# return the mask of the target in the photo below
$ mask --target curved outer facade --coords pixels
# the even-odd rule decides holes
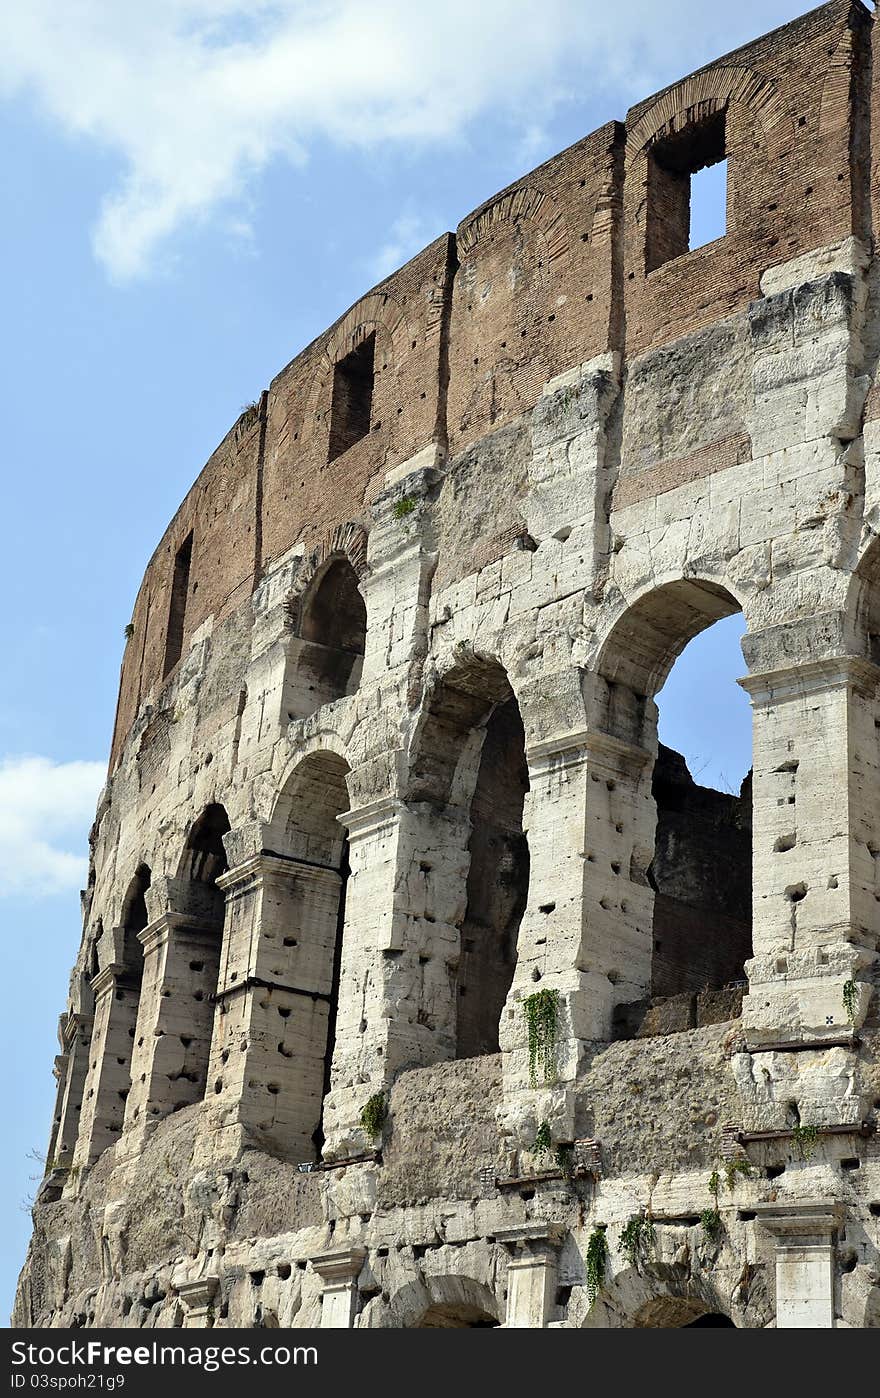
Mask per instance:
[[[739,1327],[879,1325],[878,940],[880,933],[880,417],[877,228],[880,77],[877,30],[863,6],[835,0],[643,102],[492,199],[371,292],[285,368],[220,443],[147,566],[124,656],[110,773],[94,825],[83,937],[60,1030],[57,1112],[15,1319],[29,1325],[675,1326],[720,1313]],[[681,648],[706,625],[741,608],[755,750],[750,799],[701,791],[657,745],[655,696]],[[687,251],[689,174],[722,154],[728,158],[727,235]],[[593,1296],[597,1236],[608,1240],[603,1284]],[[752,840],[743,877],[723,879]]]

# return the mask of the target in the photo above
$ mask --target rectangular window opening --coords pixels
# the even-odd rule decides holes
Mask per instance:
[[[193,537],[191,531],[176,553],[172,580],[163,672],[163,678],[167,676],[181,657],[185,628],[186,610],[189,587]]]
[[[646,271],[650,272],[670,260],[724,236],[727,230],[727,194],[728,164],[726,147],[725,116],[723,111],[708,119],[687,127],[657,142],[648,156],[646,244]]]
[[[371,424],[372,403],[374,383],[375,337],[374,331],[347,355],[336,363],[334,370],[328,460],[332,462],[369,433]]]

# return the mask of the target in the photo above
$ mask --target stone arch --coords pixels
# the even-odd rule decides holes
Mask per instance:
[[[336,752],[315,746],[290,769],[280,790],[268,832],[272,854],[284,860],[288,867],[274,885],[270,914],[264,910],[261,937],[271,951],[273,975],[279,986],[256,1007],[261,1018],[253,1031],[278,1037],[281,1059],[277,1066],[271,1135],[299,1160],[319,1155],[323,1144],[323,1106],[330,1084],[341,976],[347,883],[350,874],[347,832],[339,819],[350,806],[347,782],[349,763]]]
[[[395,1328],[495,1328],[501,1324],[499,1304],[490,1286],[465,1275],[444,1274],[437,1276],[425,1275],[404,1285],[391,1297],[390,1308]]]
[[[846,642],[855,653],[880,664],[880,535],[872,534],[855,570],[849,580],[845,605],[844,625]]]
[[[425,904],[430,918],[458,931],[458,948],[449,959],[455,995],[453,1008],[455,1056],[465,1058],[498,1051],[498,1025],[515,969],[518,932],[527,901],[530,855],[523,823],[524,802],[529,783],[522,716],[505,670],[496,658],[460,650],[446,672],[436,676],[426,696],[411,750],[407,797],[412,806],[425,810],[444,850],[440,873],[445,874],[442,888],[432,857],[421,862],[425,885]]]
[[[596,668],[607,684],[625,686],[642,699],[652,698],[662,686],[674,662],[689,641],[714,622],[741,609],[741,603],[728,588],[713,580],[678,577],[647,589],[631,600],[625,611],[614,620],[599,649]]]
[[[350,525],[339,527],[313,551],[285,604],[292,635],[288,645],[283,698],[284,711],[291,719],[307,717],[325,705],[357,691],[366,647],[367,610],[360,584],[366,572],[366,532]]]
[[[645,936],[644,998],[624,998],[617,1006],[611,1032],[626,1038],[630,1033],[668,1032],[739,1015],[747,961],[752,955],[751,880],[752,876],[751,779],[747,776],[739,795],[698,785],[682,756],[658,743],[656,696],[687,643],[715,622],[742,610],[730,590],[711,580],[678,577],[643,592],[615,620],[598,651],[595,723],[620,753],[630,753],[611,783],[631,791],[633,838],[629,875],[636,888],[626,902],[639,905],[639,924]]]
[[[607,1283],[592,1305],[583,1322],[582,1328],[688,1328],[709,1323],[709,1318],[719,1325],[737,1328],[729,1313],[729,1303],[719,1292],[706,1273],[693,1274],[682,1264],[656,1262],[641,1269],[626,1268]]]
[[[136,1049],[142,1049],[150,1036],[157,1040],[152,1065],[152,1082],[148,1110],[153,1117],[167,1115],[203,1099],[206,1087],[223,937],[225,904],[221,881],[228,867],[223,839],[231,827],[224,805],[211,801],[200,813],[187,830],[174,881],[168,881],[169,910],[166,915],[168,944],[164,968],[156,961],[156,980],[150,988],[145,977],[136,1035]]]

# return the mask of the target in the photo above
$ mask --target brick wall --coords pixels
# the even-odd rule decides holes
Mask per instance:
[[[871,76],[871,16],[861,3],[834,0],[632,107],[624,126],[612,121],[489,200],[368,294],[287,366],[217,448],[173,520],[148,567],[135,607],[122,672],[111,761],[114,765],[142,700],[161,687],[175,555],[191,530],[194,539],[181,651],[208,615],[219,621],[247,597],[267,566],[299,542],[307,552],[349,521],[369,527],[369,506],[391,470],[433,444],[449,455],[453,495],[473,486],[468,448],[487,434],[509,427],[518,443],[504,500],[486,503],[482,520],[463,519],[454,564],[478,567],[504,553],[524,528],[515,503],[524,486],[529,434],[516,424],[534,404],[548,379],[611,348],[632,360],[728,319],[757,296],[763,270],[852,233],[869,235],[872,197],[877,215],[880,61]],[[617,505],[659,492],[749,454],[735,393],[713,390],[710,405],[696,405],[687,441],[625,441]],[[705,248],[669,256],[683,236],[682,181],[690,164],[717,156],[721,138],[729,160],[728,232]],[[337,455],[330,441],[335,366],[372,337],[374,375],[364,434]]]

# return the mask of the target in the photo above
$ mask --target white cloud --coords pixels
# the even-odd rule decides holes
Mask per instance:
[[[647,0],[626,0],[616,7],[599,0],[452,0],[430,5],[403,0],[27,0],[6,6],[0,32],[0,92],[34,95],[41,109],[69,135],[93,142],[122,159],[121,181],[106,194],[93,233],[94,252],[114,279],[123,281],[149,272],[174,232],[212,217],[222,205],[241,200],[254,176],[276,157],[303,164],[317,139],[364,148],[391,142],[407,149],[459,137],[486,113],[513,118],[527,147],[557,104],[600,89],[618,96],[607,116],[621,116],[627,100],[649,93],[661,75],[673,77],[797,12],[790,0],[747,0],[709,15],[702,0],[668,0],[662,11]]]
[[[106,764],[88,761],[54,762],[46,757],[26,755],[0,759],[0,897],[14,895],[40,896],[77,890],[85,884],[87,873],[87,834],[95,812],[96,800],[106,776]]]
[[[367,263],[367,272],[375,282],[380,281],[401,266],[444,231],[439,223],[432,225],[427,218],[413,212],[406,212],[391,223],[387,240]]]

